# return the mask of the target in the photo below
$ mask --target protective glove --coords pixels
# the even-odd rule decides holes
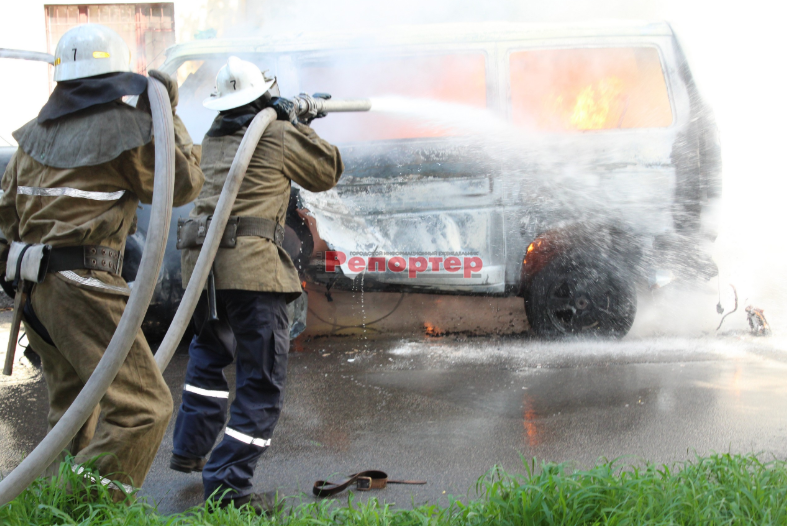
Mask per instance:
[[[179,99],[179,95],[178,86],[174,79],[167,74],[157,70],[149,70],[148,76],[162,82],[167,91],[172,109],[173,117],[174,132],[176,145],[187,158],[190,158],[193,150],[193,142],[184,124],[175,112]],[[137,108],[146,111],[150,113],[149,97],[146,90],[138,99]]]
[[[277,116],[277,120],[288,121],[294,124],[299,120],[296,112],[294,103],[288,99],[281,97],[273,97],[271,100],[270,105],[276,112]]]
[[[158,70],[153,69],[148,72],[148,76],[158,80],[163,83],[167,90],[173,110],[175,109],[179,101],[178,85],[169,75]]]
[[[305,115],[298,118],[300,122],[306,125],[310,125],[313,120],[318,118],[322,118],[328,115],[324,112],[319,112],[314,115]],[[321,99],[328,100],[332,98],[331,94],[327,93],[314,93],[312,96],[313,99]]]
[[[177,83],[168,75],[157,70],[149,70],[149,76],[163,83],[168,93],[172,109],[174,114],[179,99]],[[139,97],[136,108],[150,113],[151,112],[147,88]]]

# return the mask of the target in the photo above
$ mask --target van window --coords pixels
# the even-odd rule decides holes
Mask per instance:
[[[673,119],[668,93],[658,53],[654,47],[634,47],[628,48],[567,49],[518,51],[510,54],[510,96],[513,122],[524,127],[546,131],[598,130],[620,128],[645,128],[670,126]]]
[[[460,53],[403,57],[362,57],[352,58],[345,56],[340,59],[301,63],[296,67],[300,90],[308,93],[327,92],[338,98],[360,98],[394,96],[406,98],[431,99],[486,108],[486,56],[480,52]],[[419,117],[397,117],[373,112],[360,114],[332,114],[325,118],[314,121],[313,127],[324,139],[335,142],[363,141],[455,135],[462,133]]]

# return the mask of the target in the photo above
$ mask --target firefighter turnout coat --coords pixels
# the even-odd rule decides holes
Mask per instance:
[[[231,215],[264,218],[275,221],[284,228],[292,180],[308,191],[320,192],[334,188],[342,174],[344,167],[338,148],[321,139],[309,126],[282,121],[274,121],[266,129],[253,155],[232,210]],[[229,289],[265,292],[284,293],[289,301],[296,299],[302,290],[296,269],[290,257],[283,248],[266,238],[245,236],[238,238],[235,248],[219,248],[214,264],[216,290]],[[201,164],[205,177],[205,183],[190,215],[194,217],[213,214],[230,167],[247,128],[243,127],[233,134],[219,137],[205,137],[202,146],[203,155]],[[199,254],[199,248],[183,249],[182,258],[182,274],[184,289],[191,276]]]

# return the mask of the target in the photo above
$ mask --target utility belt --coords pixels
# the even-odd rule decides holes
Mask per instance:
[[[17,282],[23,280],[34,283],[39,283],[43,281],[47,273],[81,269],[104,271],[120,275],[124,258],[121,252],[104,246],[96,245],[89,245],[66,247],[54,247],[43,244],[28,244],[20,242],[12,242],[9,249],[5,280]]]
[[[88,245],[68,247],[54,247],[44,244],[30,244],[19,242],[12,242],[9,248],[6,271],[6,280],[12,282],[16,292],[12,324],[3,372],[7,376],[11,375],[18,335],[22,317],[32,285],[43,281],[48,273],[81,269],[105,271],[115,274],[121,274],[123,256],[121,251],[98,245]]]
[[[284,228],[276,221],[264,218],[241,216],[230,216],[219,245],[220,248],[235,248],[239,237],[258,237],[268,239],[281,247],[284,237]],[[177,242],[177,249],[197,248],[203,245],[212,218],[209,214],[196,217],[178,219]]]
[[[270,240],[281,247],[284,237],[284,228],[276,221],[265,218],[242,216],[230,216],[220,242],[219,248],[235,248],[239,237],[258,237]],[[178,219],[177,242],[176,246],[178,250],[202,247],[212,218],[211,214],[202,216]],[[208,319],[212,321],[218,321],[218,316],[215,283],[215,274],[212,266],[207,281]]]

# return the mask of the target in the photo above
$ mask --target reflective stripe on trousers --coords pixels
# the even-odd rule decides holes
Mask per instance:
[[[84,474],[85,477],[89,479],[93,482],[98,482],[105,486],[115,490],[120,490],[117,484],[121,484],[120,485],[126,493],[131,493],[134,489],[132,486],[118,482],[116,483],[108,479],[101,477],[96,477],[86,471],[82,466],[78,465],[72,465],[72,471],[78,475]]]
[[[197,334],[190,343],[189,358],[181,404],[175,425],[173,440],[173,452],[183,457],[197,459],[211,455],[203,470],[203,483],[206,499],[216,491],[221,494],[227,489],[233,497],[248,495],[252,489],[251,481],[258,460],[271,443],[270,438],[280,415],[285,384],[289,333],[286,305],[283,294],[233,290],[217,290],[218,321],[207,322],[207,300],[204,292],[193,315]],[[230,390],[222,369],[236,361],[236,389],[229,422],[226,421],[228,399],[223,395]],[[224,436],[216,447],[210,452],[223,429]]]
[[[60,271],[58,274],[69,280],[82,285],[103,289],[127,295],[130,293],[130,289],[126,287],[120,287],[107,284],[96,278],[90,277],[83,277],[69,270],[67,271]]]
[[[229,391],[210,390],[197,387],[188,384],[184,384],[184,391],[194,393],[200,395],[209,397],[216,398],[228,399],[229,395]]]
[[[255,438],[251,436],[241,433],[228,427],[225,431],[225,434],[242,442],[248,444],[254,445],[260,447],[268,447],[271,443],[271,439],[265,439]]]

